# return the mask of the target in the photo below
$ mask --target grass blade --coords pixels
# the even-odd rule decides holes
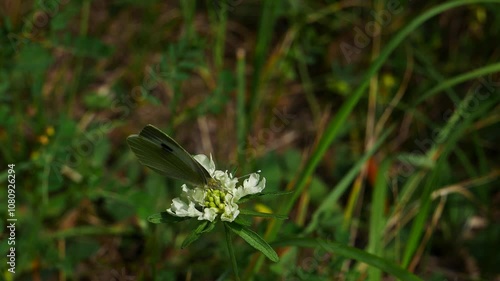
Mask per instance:
[[[370,217],[369,242],[367,249],[368,252],[381,257],[383,253],[383,245],[384,229],[386,224],[386,220],[384,213],[387,191],[389,187],[387,180],[387,175],[392,161],[388,159],[383,162],[378,171],[373,193]],[[375,267],[371,267],[368,271],[369,280],[380,281],[382,276],[380,270]]]
[[[281,240],[278,242],[272,244],[275,246],[295,246],[299,247],[323,249],[332,253],[350,258],[367,264],[377,268],[382,271],[390,274],[401,280],[410,281],[421,281],[421,279],[391,262],[371,254],[359,249],[335,242],[316,239],[300,238],[293,239]]]

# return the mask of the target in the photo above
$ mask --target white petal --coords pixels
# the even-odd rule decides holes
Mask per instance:
[[[174,198],[172,201],[171,207],[166,211],[170,213],[170,214],[175,215],[176,212],[180,210],[186,210],[188,209],[188,205],[182,200],[179,198]]]
[[[233,191],[234,199],[232,200],[236,200],[236,201],[243,197],[247,195],[245,192],[244,188],[241,186],[237,188]]]
[[[257,184],[259,180],[260,175],[256,173],[251,173],[248,178],[244,180],[243,186],[246,187],[251,187],[257,185]]]
[[[238,187],[234,192],[235,198],[239,199],[247,195],[252,194],[260,193],[265,187],[266,180],[267,179],[263,178],[259,181],[260,176],[256,173],[254,173],[249,176],[249,178],[245,179],[243,183],[243,186]]]
[[[238,181],[238,179],[237,178],[233,178],[231,174],[227,173],[227,171],[217,170],[214,173],[214,178],[218,180],[221,184],[221,186],[224,190],[232,192],[236,185]]]
[[[182,188],[182,193],[181,191],[180,198],[181,198],[187,201],[190,201],[188,197],[189,197],[189,193],[190,189],[188,188],[186,184],[184,184],[180,187]]]
[[[199,216],[198,215],[198,220],[206,220],[213,221],[217,216],[217,209],[213,208],[205,208],[203,213]]]
[[[232,222],[237,217],[240,212],[237,204],[231,204],[227,203],[224,209],[224,213],[221,216],[221,220],[224,221]]]
[[[193,189],[190,194],[191,201],[198,203],[198,205],[202,205],[204,202],[206,194],[206,191],[203,189],[198,187],[194,189]]]
[[[236,204],[236,200],[234,195],[229,193],[225,195],[224,200],[226,202],[230,204]]]
[[[197,188],[199,187],[193,188],[188,188],[184,183],[182,186],[182,192],[180,197],[186,201],[189,202],[195,202],[196,204],[197,205],[202,206],[205,198],[206,192],[203,188]]]
[[[171,208],[167,209],[167,212],[172,215],[180,217],[197,217],[203,213],[201,212],[195,208],[195,203],[193,202],[189,202],[189,204],[185,202],[179,198],[174,198],[172,201]]]
[[[215,170],[215,164],[212,158],[211,154],[210,153],[210,158],[203,154],[199,154],[194,156],[193,156],[195,160],[199,162],[209,173],[212,176]]]
[[[245,190],[247,190],[247,194],[251,194],[260,193],[265,187],[266,180],[264,177],[259,183],[259,178],[260,178],[259,174],[255,173],[254,173],[249,176],[249,178],[244,181],[243,185]]]

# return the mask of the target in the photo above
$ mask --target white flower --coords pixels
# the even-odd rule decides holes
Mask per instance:
[[[216,170],[214,162],[210,154],[210,158],[201,154],[194,156],[194,159],[200,163],[209,173],[214,181],[205,186],[196,186],[192,188],[188,188],[184,183],[182,186],[182,192],[180,197],[174,198],[170,208],[166,211],[172,215],[182,217],[195,217],[199,220],[203,220],[214,221],[220,213],[220,220],[230,222],[234,221],[239,214],[238,200],[247,195],[259,193],[265,188],[266,178],[260,179],[260,175],[256,173],[250,174],[248,178],[243,181],[243,185],[237,187],[238,179],[226,171]]]
[[[225,198],[225,202],[227,202],[224,207],[224,212],[221,216],[221,220],[224,221],[232,222],[237,217],[240,212],[238,208],[238,206],[234,201],[234,197],[230,194],[226,194]]]

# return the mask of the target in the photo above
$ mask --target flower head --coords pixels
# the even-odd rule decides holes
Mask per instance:
[[[200,153],[193,158],[200,163],[208,172],[212,178],[208,185],[204,186],[195,186],[191,188],[184,184],[182,188],[181,196],[173,199],[171,206],[167,211],[169,214],[180,217],[195,217],[199,220],[203,220],[214,221],[219,215],[221,220],[231,222],[235,220],[239,213],[238,200],[247,195],[259,193],[265,188],[266,178],[260,179],[260,175],[256,173],[250,174],[248,178],[244,180],[242,185],[238,186],[238,179],[227,171],[217,170],[211,156],[210,158]]]

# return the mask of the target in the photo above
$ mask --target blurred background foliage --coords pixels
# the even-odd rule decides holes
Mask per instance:
[[[249,207],[260,211],[283,212],[290,217],[282,225],[263,219],[253,221],[255,231],[265,235],[270,242],[288,237],[317,237],[354,246],[392,262],[428,280],[498,280],[500,233],[499,151],[500,131],[499,59],[500,9],[499,1],[485,1],[448,8],[413,30],[371,76],[365,75],[398,32],[442,1],[274,1],[44,0],[26,1],[2,0],[0,20],[0,182],[7,187],[7,164],[15,163],[16,178],[17,258],[15,280],[216,280],[231,278],[221,230],[211,233],[184,250],[179,247],[193,225],[153,225],[147,221],[147,216],[165,210],[180,190],[180,183],[163,178],[139,164],[124,139],[149,123],[163,129],[192,153],[212,153],[219,169],[237,169],[237,176],[259,169],[267,179],[267,191],[297,189],[296,199],[262,200]],[[278,247],[282,260],[275,264],[262,259],[241,240],[235,240],[240,270],[248,280],[380,280],[385,276],[360,262],[329,251],[296,247]],[[7,192],[1,192],[0,228],[6,230]],[[4,261],[0,265],[2,279],[14,280]],[[6,231],[1,234],[0,253],[7,253]],[[341,117],[346,101],[355,101],[345,118]],[[327,135],[335,136],[324,151],[319,148]],[[358,103],[352,94],[369,83]],[[331,134],[330,122],[340,122],[340,130]],[[319,155],[317,164],[312,159],[311,155]]]

